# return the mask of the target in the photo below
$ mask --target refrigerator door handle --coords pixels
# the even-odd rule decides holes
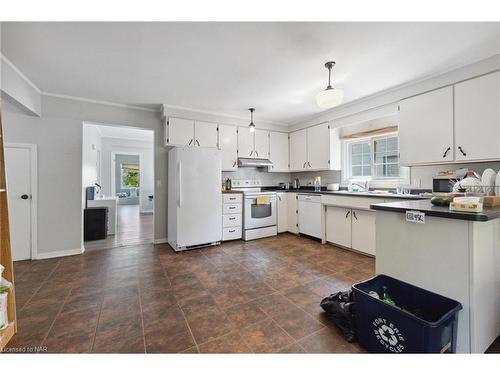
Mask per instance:
[[[182,172],[181,166],[181,162],[179,160],[177,168],[178,180],[178,186],[177,203],[179,208],[181,207],[182,203],[181,188],[182,188],[181,184]]]

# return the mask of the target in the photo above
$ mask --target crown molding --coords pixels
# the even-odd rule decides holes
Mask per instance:
[[[173,109],[192,112],[205,114],[220,117],[224,117],[246,121],[250,119],[247,117],[239,116],[221,112],[217,112],[213,111],[203,110],[195,108],[181,106],[168,104],[163,104],[161,112],[164,114],[166,109],[170,108]],[[272,125],[281,126],[286,126],[284,127],[290,126],[290,124],[282,122],[275,121],[263,119],[264,118],[259,118],[259,121]]]
[[[42,92],[27,76],[23,73],[4,55],[0,52],[0,59],[12,69],[27,83],[39,94],[42,94]]]
[[[110,106],[146,111],[155,113],[159,113],[160,111],[159,109],[155,109],[144,107],[124,104],[112,102],[107,101],[97,100],[81,97],[62,94],[51,93],[42,91],[41,94],[43,96],[51,97],[70,100],[85,102],[94,104],[98,104]]]

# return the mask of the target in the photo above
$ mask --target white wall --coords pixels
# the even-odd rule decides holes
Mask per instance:
[[[167,238],[167,152],[163,145],[163,129],[159,113],[116,106],[105,105],[74,100],[42,96],[42,117],[32,117],[18,111],[8,103],[3,107],[3,122],[6,142],[32,143],[38,145],[38,253],[80,249],[82,245],[82,154],[83,121],[111,125],[131,126],[153,130],[155,134],[155,149],[154,160],[156,176],[155,187],[155,212],[154,239]]]
[[[82,132],[82,186],[84,190],[83,196],[85,197],[85,187],[92,186],[96,183],[101,184],[100,174],[98,170],[98,166],[101,162],[102,156],[99,161],[99,155],[102,150],[102,138],[96,125],[84,124]]]
[[[111,174],[114,173],[112,159],[112,152],[136,153],[140,155],[140,197],[140,213],[153,212],[153,202],[149,202],[148,195],[154,195],[154,167],[153,142],[138,141],[134,140],[114,138],[102,137],[102,171],[101,176],[102,180],[103,194],[110,197],[113,193]]]

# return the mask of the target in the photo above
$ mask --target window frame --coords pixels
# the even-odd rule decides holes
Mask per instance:
[[[345,175],[344,180],[349,181],[351,180],[356,181],[366,181],[397,182],[406,179],[405,173],[402,173],[401,166],[399,160],[400,151],[399,150],[399,136],[398,132],[389,133],[368,137],[358,138],[351,140],[344,140],[344,167]],[[375,176],[375,141],[382,139],[392,138],[397,136],[398,140],[398,155],[399,175],[398,177],[391,177]],[[356,176],[352,175],[352,157],[351,148],[353,144],[359,144],[362,143],[370,143],[370,156],[371,154],[370,167],[371,172],[369,176]],[[379,163],[376,165],[384,165]],[[388,163],[392,165],[396,163]]]

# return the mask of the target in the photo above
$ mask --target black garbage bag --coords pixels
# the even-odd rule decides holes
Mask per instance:
[[[320,305],[326,313],[328,318],[338,327],[342,335],[349,342],[357,341],[357,333],[355,319],[355,312],[352,292],[350,291],[339,292],[332,294],[321,301]]]

